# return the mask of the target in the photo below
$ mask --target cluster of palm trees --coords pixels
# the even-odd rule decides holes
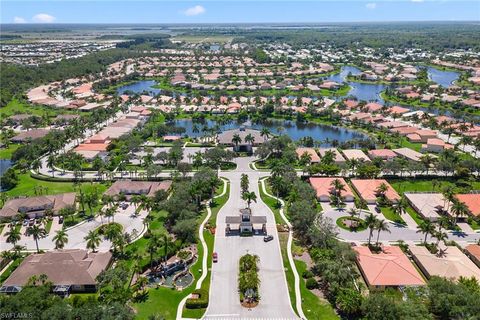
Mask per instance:
[[[248,175],[244,174],[242,174],[240,183],[241,185],[241,196],[243,200],[247,202],[247,208],[250,208],[251,203],[254,202],[256,203],[257,199],[257,197],[254,191],[249,191],[249,182]]]
[[[340,208],[345,206],[344,197],[342,196],[342,192],[346,190],[345,187],[344,183],[339,179],[334,179],[330,184],[332,188],[331,189],[330,194],[331,192],[330,200],[331,204],[336,207]]]
[[[366,216],[364,221],[366,226],[369,230],[368,244],[370,247],[371,243],[371,240],[375,231],[377,231],[376,245],[378,246],[379,242],[380,233],[382,232],[386,232],[390,233],[389,225],[387,221],[386,220],[377,218],[373,213],[371,213]]]
[[[417,233],[422,233],[424,236],[424,244],[427,244],[427,237],[430,236],[437,239],[435,246],[438,246],[439,242],[448,239],[448,234],[444,231],[449,224],[448,217],[442,216],[438,222],[438,230],[434,223],[429,220],[425,220],[420,223],[417,227]]]

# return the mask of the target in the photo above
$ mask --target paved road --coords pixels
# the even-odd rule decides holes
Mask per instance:
[[[230,198],[218,213],[214,252],[218,252],[219,262],[214,264],[212,268],[212,280],[210,292],[210,303],[206,313],[205,319],[243,319],[247,318],[266,319],[298,319],[291,306],[275,224],[273,213],[269,209],[261,200],[258,187],[258,179],[267,174],[250,169],[248,164],[254,158],[237,158],[237,170],[230,172],[222,172],[220,175],[230,180]],[[250,181],[250,190],[257,194],[257,202],[251,205],[253,215],[267,215],[267,232],[275,237],[274,241],[264,244],[262,236],[245,237],[233,236],[225,237],[225,216],[239,214],[239,209],[244,208],[246,204],[240,197],[240,178],[242,173],[247,173]],[[237,285],[238,269],[238,264],[240,257],[247,253],[259,255],[259,274],[261,282],[260,289],[261,300],[259,305],[251,310],[244,308],[240,305]]]
[[[64,249],[86,249],[86,242],[84,239],[88,232],[97,228],[103,223],[108,223],[106,218],[97,217],[90,221],[82,223],[67,229],[68,241]],[[130,205],[125,211],[119,208],[114,218],[114,222],[121,224],[123,227],[123,232],[129,233],[132,237],[140,235],[144,227],[143,219],[147,216],[148,212],[142,209],[137,217],[133,215],[134,210],[134,206]],[[52,230],[46,237],[39,240],[39,248],[43,250],[53,250],[55,246],[53,239],[56,233]],[[21,240],[17,244],[26,247],[27,250],[36,250],[36,245],[32,236],[26,236],[22,234]],[[97,249],[101,251],[108,251],[111,247],[111,242],[102,238],[102,241]],[[12,248],[12,244],[4,242],[1,243],[0,251],[8,250]]]
[[[390,233],[385,232],[381,232],[380,237],[380,242],[395,242],[399,240],[402,240],[406,242],[420,242],[424,240],[424,235],[416,232],[416,228],[410,228],[412,227],[402,225],[389,221],[389,225]],[[368,229],[363,231],[353,232],[338,228],[338,237],[342,240],[349,242],[368,242],[369,231]],[[464,246],[468,243],[477,242],[480,238],[480,233],[476,232],[471,233],[459,232],[450,232],[448,234],[448,239],[453,240]],[[349,216],[346,210],[339,211],[334,209],[325,209],[324,215],[332,219],[334,224],[337,219],[343,216]],[[376,241],[377,233],[375,230],[371,241]],[[365,218],[366,214],[363,210],[360,218]],[[429,241],[436,241],[436,239],[428,236]],[[379,218],[386,219],[383,215]]]

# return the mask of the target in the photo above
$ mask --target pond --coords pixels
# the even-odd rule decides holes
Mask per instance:
[[[341,127],[312,123],[301,123],[289,120],[273,120],[260,123],[239,123],[235,121],[223,124],[210,120],[206,120],[200,123],[195,123],[189,119],[182,119],[175,122],[176,126],[185,128],[187,135],[191,137],[198,137],[203,135],[202,130],[207,127],[212,128],[216,127],[217,131],[223,131],[233,129],[237,129],[243,126],[254,129],[260,130],[264,127],[268,128],[272,134],[286,134],[296,141],[306,137],[311,137],[317,141],[330,141],[335,140],[339,142],[343,142],[355,139],[364,139],[369,138],[365,135],[356,131]]]
[[[429,80],[430,80],[440,85],[445,88],[450,86],[459,78],[460,74],[459,72],[442,70],[432,67],[427,67],[427,72]]]
[[[2,176],[5,171],[13,165],[12,161],[8,159],[0,159],[0,177]]]
[[[346,82],[351,88],[349,92],[341,98],[348,96],[353,96],[359,100],[372,101],[377,101],[381,103],[384,103],[383,99],[380,97],[380,93],[386,89],[386,85],[373,83],[372,84],[347,81],[346,78],[350,72],[353,75],[359,75],[361,72],[361,70],[355,67],[351,66],[342,66],[339,73],[330,76],[326,78],[327,80],[334,81],[339,83]]]
[[[143,81],[139,81],[119,87],[116,92],[119,95],[125,94],[131,92],[140,94],[145,93],[149,95],[154,96],[159,94],[162,93],[162,89],[153,88],[153,87],[156,83],[156,81],[152,80],[141,80]]]

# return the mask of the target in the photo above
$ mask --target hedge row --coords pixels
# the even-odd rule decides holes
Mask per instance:
[[[196,299],[190,298],[186,300],[186,308],[191,309],[195,309],[206,308],[208,305],[208,300],[209,298],[208,291],[204,289],[197,289],[192,292],[192,294],[200,296]]]

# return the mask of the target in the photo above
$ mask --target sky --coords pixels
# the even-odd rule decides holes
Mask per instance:
[[[300,1],[260,1],[208,0],[204,1],[158,0],[143,1],[121,0],[58,0],[54,1],[38,0],[34,1],[14,0],[0,0],[0,23],[7,23],[249,23],[272,22],[364,22],[387,21],[480,21],[480,0],[465,1],[461,0],[368,0],[332,1],[322,0]]]

